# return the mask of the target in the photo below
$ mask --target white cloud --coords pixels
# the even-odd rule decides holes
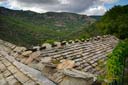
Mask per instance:
[[[70,1],[68,0],[58,0],[62,3],[60,4],[70,4]]]
[[[50,11],[61,12],[69,12],[80,13],[90,15],[101,15],[105,13],[106,9],[104,6],[105,3],[112,3],[118,0],[7,0],[8,4],[11,9],[18,9],[29,10],[37,12],[42,13]]]
[[[113,3],[119,1],[117,0],[99,0],[105,3]]]
[[[0,2],[7,1],[5,0],[0,0]]]
[[[92,7],[85,11],[84,13],[90,15],[96,15],[94,14],[98,15],[102,15],[106,12],[106,8],[103,6],[100,6],[96,7]]]

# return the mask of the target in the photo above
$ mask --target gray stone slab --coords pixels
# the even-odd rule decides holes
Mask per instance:
[[[27,76],[20,72],[18,72],[13,75],[17,78],[16,79],[22,83],[24,83],[30,79],[27,77]]]
[[[7,78],[6,79],[8,83],[8,85],[23,85],[21,83],[14,78],[14,76],[10,76]]]
[[[12,63],[17,66],[19,68],[23,70],[28,73],[28,75],[32,77],[32,78],[37,80],[43,84],[41,85],[55,85],[55,84],[44,76],[43,76],[41,72],[27,66],[23,64],[16,61]]]
[[[3,74],[5,78],[11,75],[11,71],[10,73],[7,69]]]
[[[39,81],[41,85],[57,85],[51,81],[49,79],[42,75],[42,73],[32,68],[28,67],[27,65],[25,65],[15,60],[14,57],[10,56],[6,52],[0,50],[0,52],[3,56],[5,56],[5,58],[7,58],[10,62],[13,62],[13,64],[19,69],[21,69],[24,70],[24,72],[28,73],[29,76],[31,76],[33,78]],[[12,70],[12,69],[9,69]],[[10,68],[11,68],[11,67]]]

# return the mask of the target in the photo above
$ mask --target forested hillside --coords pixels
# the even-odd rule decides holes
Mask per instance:
[[[102,34],[113,34],[122,39],[128,38],[128,5],[124,6],[116,6],[111,9],[107,12],[106,13],[101,19],[100,21],[96,23],[96,28],[99,29]]]
[[[102,79],[106,79],[107,84],[105,82],[105,85],[124,85],[128,85],[128,81],[127,83],[128,77],[128,50],[127,52],[128,48],[128,5],[124,6],[116,6],[111,9],[104,14],[106,15],[102,16],[102,17],[99,21],[94,24],[95,30],[96,28],[100,35],[101,34],[109,34],[117,36],[120,40],[119,44],[117,46],[113,51],[113,52],[108,55],[108,58],[106,66],[106,75],[103,76]]]
[[[80,15],[72,13],[65,13],[67,12],[57,13],[53,12],[43,13],[41,14],[29,11],[16,10],[12,10],[1,7],[0,8],[0,38],[16,44],[19,45],[29,46],[34,45],[41,44],[45,42],[59,41],[80,38],[86,38],[99,35],[106,34],[110,34],[115,35],[120,38],[123,39],[127,38],[128,36],[128,5],[125,6],[116,6],[111,9],[105,13],[106,14],[101,17],[102,16],[91,16],[89,17],[85,15]]]
[[[41,14],[29,11],[16,10],[12,10],[1,7],[0,10],[0,38],[11,42],[20,45],[35,45],[40,44],[46,42],[50,40],[51,41],[57,40],[58,41],[64,40],[71,39],[79,37],[79,35],[77,36],[73,36],[71,35],[78,32],[76,31],[80,31],[84,29],[86,31],[89,25],[95,22],[96,20],[92,18],[85,15],[80,15],[72,13],[65,13],[67,12],[57,13],[53,12],[43,13]]]

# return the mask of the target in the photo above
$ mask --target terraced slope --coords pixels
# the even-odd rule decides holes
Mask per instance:
[[[94,80],[98,79],[96,77],[105,73],[105,65],[107,57],[105,56],[109,53],[112,52],[112,51],[118,42],[118,40],[116,37],[108,35],[104,36],[101,36],[95,37],[85,41],[79,41],[75,43],[65,43],[63,42],[51,48],[50,49],[50,45],[42,46],[38,46],[31,48],[33,49],[28,49],[24,47],[19,47],[14,45],[7,42],[1,41],[2,42],[1,44],[5,46],[3,47],[8,47],[12,50],[6,50],[13,58],[16,62],[22,64],[26,66],[29,66],[29,68],[37,70],[43,74],[39,75],[41,76],[45,75],[48,78],[53,81],[57,84],[64,85],[66,84],[67,85],[76,85],[79,83],[82,85],[86,85],[84,84],[87,83],[87,85],[89,85],[93,83],[92,79]],[[74,63],[73,67],[69,68],[70,64],[65,66],[62,66],[61,69],[57,69],[58,65],[62,64],[64,60],[69,60],[74,62]],[[7,55],[3,55],[4,58]],[[30,72],[32,76],[33,74],[35,74]],[[19,66],[16,67],[20,67],[20,64]],[[38,78],[38,76],[35,77]],[[75,80],[74,82],[72,81]],[[46,81],[41,81],[44,82]]]

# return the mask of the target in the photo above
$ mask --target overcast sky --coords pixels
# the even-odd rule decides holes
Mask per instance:
[[[128,0],[0,0],[0,6],[1,6],[12,9],[19,10],[29,10],[41,13],[52,11],[53,12],[70,12],[82,14],[91,15],[102,15],[109,9],[115,5],[123,5],[128,4]]]

